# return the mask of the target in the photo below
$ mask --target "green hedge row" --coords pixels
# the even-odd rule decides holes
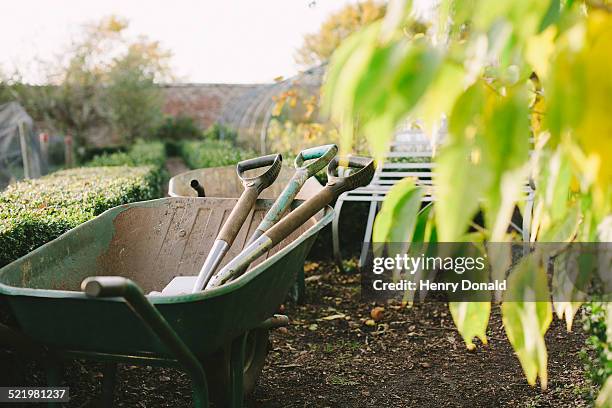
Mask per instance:
[[[113,167],[88,167],[59,171],[38,179],[23,181],[10,186],[0,194],[0,267],[22,256],[76,226],[115,206],[126,203],[157,198],[162,196],[162,182],[159,168],[151,166],[131,167],[123,166]]]
[[[251,158],[256,157],[256,153],[238,148],[228,141],[212,140],[204,140],[202,141],[185,141],[181,143],[179,147],[181,156],[188,166],[193,169],[223,166],[230,165],[234,165],[239,161]]]
[[[148,142],[138,141],[126,152],[118,152],[110,154],[103,154],[95,157],[86,165],[95,167],[106,166],[139,166],[148,165],[155,166],[161,169],[164,167],[166,159],[166,149],[164,143],[157,141]]]

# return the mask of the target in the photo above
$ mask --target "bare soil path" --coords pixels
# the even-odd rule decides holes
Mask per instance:
[[[176,175],[191,170],[185,163],[181,157],[173,156],[174,157],[169,157],[166,161],[165,167],[169,174],[169,177],[172,177]],[[168,196],[168,186],[166,183],[164,186],[164,196]]]

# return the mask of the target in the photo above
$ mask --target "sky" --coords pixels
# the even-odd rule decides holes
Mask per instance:
[[[231,83],[254,83],[269,82],[279,76],[287,77],[297,73],[300,67],[294,63],[294,52],[300,47],[304,34],[317,31],[327,15],[353,0],[123,0],[20,0],[3,3],[0,21],[0,71],[11,72],[16,68],[25,74],[25,81],[40,82],[42,78],[36,68],[35,60],[48,60],[59,54],[81,30],[82,25],[113,14],[129,20],[129,35],[147,35],[150,39],[160,41],[162,46],[173,53],[172,65],[179,82]]]

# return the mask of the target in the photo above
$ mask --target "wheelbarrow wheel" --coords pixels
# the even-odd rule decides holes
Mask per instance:
[[[231,398],[231,379],[230,372],[231,350],[231,344],[229,344],[208,358],[203,362],[207,375],[209,393],[211,401],[217,406],[226,406]],[[269,331],[265,329],[259,329],[248,332],[247,336],[244,356],[243,381],[244,396],[251,394],[255,387],[258,378],[263,368],[269,349]]]

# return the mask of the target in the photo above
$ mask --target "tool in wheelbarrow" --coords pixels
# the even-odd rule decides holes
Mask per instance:
[[[236,169],[238,177],[242,180],[244,191],[218,234],[208,255],[198,275],[192,290],[194,293],[202,290],[213,275],[221,261],[231,246],[247,216],[255,204],[260,193],[274,182],[280,171],[282,163],[282,156],[279,154],[273,154],[239,162]],[[245,177],[245,171],[270,166],[263,174],[255,177]]]
[[[313,176],[325,167],[336,154],[338,149],[334,143],[302,150],[297,156],[295,160],[295,171],[292,177],[266,214],[245,246],[246,246],[258,238],[281,218],[289,208],[300,191],[309,178]],[[197,276],[177,276],[165,287],[161,293],[155,292],[154,294],[167,296],[183,293],[188,293],[193,290]],[[294,296],[299,297],[300,289],[296,288],[298,295]]]
[[[286,217],[273,226],[248,246],[236,257],[227,264],[208,283],[206,290],[221,286],[243,274],[251,263],[288,236],[305,222],[316,214],[323,208],[344,192],[369,184],[375,172],[374,159],[354,156],[346,158],[334,158],[329,164],[327,171],[328,181],[325,187],[313,197],[299,206]],[[339,165],[359,170],[346,177],[337,176]]]
[[[295,172],[288,184],[267,213],[247,243],[247,246],[258,238],[278,221],[290,207],[293,201],[306,181],[321,170],[334,158],[337,153],[338,149],[334,143],[302,150],[297,156],[294,163],[295,167]]]

